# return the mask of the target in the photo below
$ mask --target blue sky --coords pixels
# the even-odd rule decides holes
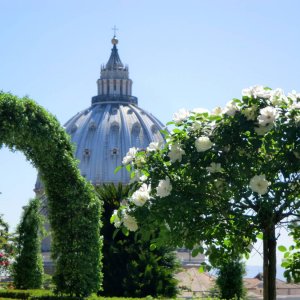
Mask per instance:
[[[21,96],[28,95],[56,116],[62,124],[78,112],[89,106],[91,97],[96,95],[96,81],[99,77],[100,65],[107,62],[112,46],[110,42],[113,35],[111,28],[115,25],[119,28],[117,35],[119,39],[119,53],[122,61],[129,65],[130,76],[134,83],[133,94],[139,98],[139,105],[152,113],[165,123],[171,119],[174,112],[183,107],[190,109],[197,107],[213,108],[217,106],[224,106],[232,97],[239,97],[242,88],[257,84],[263,84],[274,88],[281,87],[287,92],[293,89],[299,90],[300,66],[300,32],[300,1],[256,0],[188,0],[184,1],[158,0],[145,1],[141,0],[113,0],[109,1],[89,0],[84,1],[74,0],[0,0],[0,89]],[[11,153],[2,148],[0,155],[0,213],[4,213],[6,219],[13,228],[19,219],[22,207],[33,194],[36,172],[21,154]]]

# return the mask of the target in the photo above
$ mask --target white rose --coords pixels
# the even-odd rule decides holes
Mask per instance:
[[[172,185],[171,185],[169,177],[166,177],[165,180],[160,180],[158,185],[156,189],[157,195],[157,196],[161,198],[169,196],[172,190]]]
[[[271,91],[269,90],[265,90],[263,86],[252,86],[254,87],[247,88],[242,90],[242,96],[245,96],[250,98],[252,97],[256,99],[256,98],[260,98],[269,99],[271,95]]]
[[[118,211],[116,210],[114,210],[113,213],[112,217],[113,223],[116,228],[119,228],[121,226],[122,222],[119,217],[118,215]]]
[[[293,89],[291,93],[288,93],[287,97],[294,101],[297,101],[297,99],[300,99],[300,93],[298,93],[294,90]]]
[[[237,111],[239,111],[239,109],[233,101],[229,101],[231,102],[228,102],[224,110],[223,109],[223,113],[228,115],[230,116],[234,116]]]
[[[267,126],[270,124],[274,123],[274,122],[278,116],[278,112],[277,109],[271,106],[268,106],[260,110],[260,114],[258,117],[258,121],[259,125],[263,126]]]
[[[275,89],[270,92],[270,101],[272,104],[272,105],[276,106],[280,104],[288,102],[287,101],[287,97],[285,95],[283,90],[281,89]]]
[[[207,171],[211,173],[213,173],[222,172],[223,170],[223,168],[222,168],[220,163],[215,163],[213,161],[209,167],[206,167]]]
[[[268,124],[270,125],[264,126],[255,127],[254,129],[257,134],[262,136],[263,135],[264,135],[272,129],[274,125],[272,124]]]
[[[197,152],[203,152],[211,148],[213,144],[208,137],[204,136],[200,136],[202,137],[197,138],[195,142],[195,146],[197,150]]]
[[[293,103],[290,108],[296,110],[300,109],[300,102],[295,102],[297,101],[293,102]]]
[[[202,124],[200,122],[196,121],[194,121],[191,126],[191,130],[194,131],[196,131],[202,128]]]
[[[213,109],[211,113],[213,115],[214,115],[218,116],[222,114],[222,108],[221,107],[217,107]]]
[[[173,121],[176,123],[180,123],[184,121],[190,116],[190,112],[187,109],[183,108],[181,109],[177,112],[173,114]]]
[[[249,107],[243,110],[242,113],[247,119],[248,120],[254,120],[256,119],[257,107],[256,105],[251,106],[253,107]]]
[[[250,187],[253,192],[257,192],[258,194],[263,195],[267,193],[268,192],[268,188],[270,184],[271,183],[267,181],[265,177],[265,175],[255,175],[250,181]]]
[[[192,111],[193,113],[198,114],[208,113],[210,112],[206,109],[202,108],[194,108]]]
[[[143,183],[141,187],[136,191],[133,194],[131,198],[132,202],[136,205],[139,206],[143,206],[146,202],[146,201],[150,199],[150,194],[151,188],[144,183]]]
[[[138,150],[137,148],[133,147],[129,149],[125,157],[123,158],[122,163],[124,165],[126,165],[133,161]]]
[[[136,231],[138,228],[137,222],[135,218],[136,217],[131,216],[127,214],[125,214],[123,218],[123,222],[125,227],[130,231]]]
[[[141,175],[143,176],[139,177],[139,180],[143,182],[147,180],[148,177],[145,175]]]
[[[169,151],[168,155],[171,161],[172,162],[176,162],[178,160],[180,163],[182,159],[182,155],[184,155],[185,153],[185,152],[181,147],[181,143],[180,145],[177,141],[176,143],[170,145],[169,147],[170,151]]]
[[[159,150],[161,146],[161,143],[159,142],[151,142],[147,148],[148,153],[149,152],[153,152]]]

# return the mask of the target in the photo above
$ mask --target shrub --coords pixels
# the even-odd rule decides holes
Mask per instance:
[[[114,210],[119,208],[121,200],[127,196],[129,191],[129,187],[124,187],[120,184],[116,187],[112,184],[97,188],[100,199],[104,202],[103,225],[102,233],[104,237],[103,258],[103,271],[104,275],[103,284],[103,291],[100,292],[101,295],[109,296],[144,297],[148,295],[155,297],[161,296],[166,297],[174,297],[177,293],[177,282],[174,278],[174,274],[178,267],[176,262],[175,255],[170,248],[164,247],[157,248],[150,251],[150,242],[141,240],[131,232],[126,236],[120,232],[114,237],[115,231],[114,227],[110,222],[110,218]]]
[[[220,290],[221,299],[242,299],[245,295],[245,291],[243,283],[243,276],[245,273],[245,264],[238,260],[230,260],[232,261],[227,261],[223,263],[223,265],[219,267],[218,273],[218,277],[216,283]]]
[[[39,214],[40,204],[39,199],[32,199],[27,207],[25,207],[20,223],[17,229],[17,240],[16,259],[13,265],[13,278],[15,287],[19,289],[28,289],[39,288],[42,286],[43,276],[43,268],[41,250],[41,244],[42,226],[43,224],[41,215]]]

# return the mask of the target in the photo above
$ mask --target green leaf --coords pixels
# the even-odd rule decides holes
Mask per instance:
[[[258,239],[263,240],[263,233],[262,232],[260,233],[256,236],[257,238]]]
[[[116,217],[115,213],[114,216],[113,214],[110,218],[110,222],[112,225]]]
[[[283,261],[281,264],[281,267],[286,268],[290,265],[287,261]]]
[[[123,227],[122,228],[122,232],[125,236],[129,236],[129,230],[127,228]]]
[[[174,131],[172,132],[177,133],[181,133],[183,131],[177,128],[176,128],[172,130]]]
[[[199,253],[200,252],[199,249],[193,249],[192,252],[192,257],[196,257]]]
[[[131,165],[129,164],[128,163],[125,167],[128,172],[131,172]]]
[[[120,230],[121,229],[115,229],[114,233],[113,234],[112,239],[114,240],[116,236]]]
[[[294,244],[293,246],[292,244],[289,248],[289,251],[293,251],[295,248]]]
[[[150,245],[150,251],[154,251],[157,247],[157,245],[153,243],[153,244]]]
[[[278,245],[278,250],[282,252],[286,252],[287,250],[287,248],[285,246],[281,245],[279,247]]]
[[[198,269],[199,274],[200,273],[203,273],[205,270],[205,268],[202,264]]]
[[[115,168],[114,173],[115,174],[120,171],[123,167],[124,166],[119,166]]]
[[[170,121],[166,123],[166,126],[172,125],[176,123],[174,121]]]

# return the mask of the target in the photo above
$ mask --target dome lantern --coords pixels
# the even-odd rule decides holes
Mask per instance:
[[[111,54],[108,61],[105,66],[103,65],[101,66],[100,77],[97,81],[98,95],[92,98],[92,104],[95,104],[103,102],[109,102],[120,101],[128,103],[138,104],[138,100],[137,97],[132,96],[132,81],[129,77],[129,71],[128,66],[124,66],[119,56],[117,47],[118,41],[115,34],[112,40],[113,47],[111,50]]]

